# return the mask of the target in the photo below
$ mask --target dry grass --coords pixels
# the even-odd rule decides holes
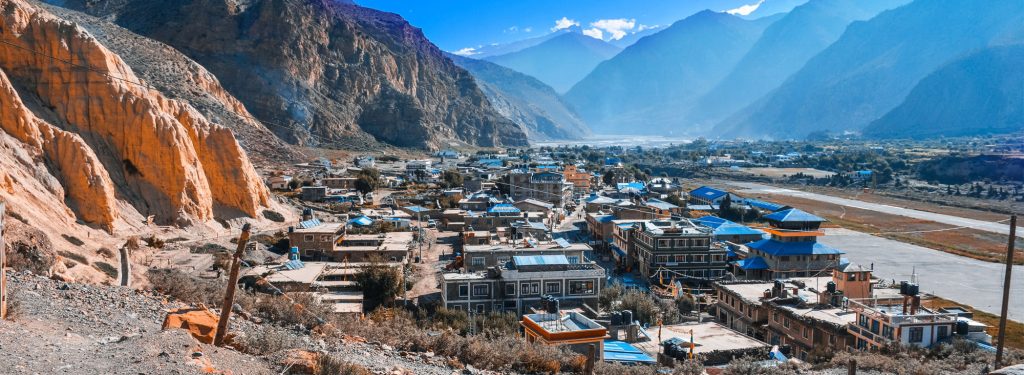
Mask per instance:
[[[934,345],[928,349],[913,347],[888,347],[876,352],[837,352],[830,362],[817,366],[821,368],[845,368],[852,360],[856,360],[858,369],[879,371],[888,374],[912,375],[985,374],[994,361],[994,354],[982,351],[969,341],[959,339]],[[1020,351],[1008,351],[1004,357],[1004,363],[1011,364],[1024,362],[1024,357]]]
[[[105,262],[95,262],[92,266],[106,275],[111,278],[117,278],[119,272],[117,267]]]
[[[978,310],[973,307],[938,297],[933,297],[922,302],[925,307],[936,308],[956,306],[965,308],[974,314],[973,319],[988,325],[987,333],[993,336],[993,340],[997,339],[999,320],[999,316],[997,315]],[[1014,349],[1024,350],[1024,323],[1017,322],[1012,320],[1007,320],[1006,346]]]
[[[374,373],[365,367],[350,363],[332,355],[322,354],[317,356],[317,365],[313,375],[371,375]]]
[[[192,276],[176,269],[150,269],[146,274],[154,290],[188,303],[202,303],[208,306],[218,306],[222,303],[225,286],[224,281],[204,279]]]

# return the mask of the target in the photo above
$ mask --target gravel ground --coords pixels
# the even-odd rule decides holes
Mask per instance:
[[[9,374],[198,374],[203,373],[276,374],[284,370],[284,353],[277,353],[263,357],[246,354],[233,350],[199,343],[182,330],[161,331],[161,325],[167,310],[183,306],[159,294],[120,287],[65,283],[26,273],[13,273],[8,275],[11,305],[11,319],[0,322],[0,373]],[[446,366],[448,359],[427,353],[405,353],[374,343],[353,342],[330,347],[321,340],[315,340],[301,332],[233,318],[231,331],[242,336],[262,330],[276,330],[290,337],[291,346],[306,350],[329,352],[346,361],[363,366],[378,374],[449,374],[466,372]]]

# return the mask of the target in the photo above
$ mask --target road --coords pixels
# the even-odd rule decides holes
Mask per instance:
[[[127,247],[122,247],[119,252],[120,256],[119,281],[119,285],[127,287],[131,285],[131,269],[130,264],[129,253]]]
[[[826,235],[819,238],[820,242],[847,252],[844,256],[865,267],[874,266],[874,275],[884,280],[909,280],[912,273],[916,272],[921,290],[950,300],[970,305],[980,310],[994,314],[1000,313],[1005,264],[985,262],[842,228],[825,229]],[[1024,266],[1014,266],[1008,317],[1019,322],[1024,322]]]
[[[889,214],[936,222],[958,227],[967,227],[988,232],[1009,235],[1009,226],[1005,223],[992,222],[923,211],[902,207],[867,202],[796,190],[749,182],[726,181],[725,183],[742,189],[739,194],[749,193],[776,194],[814,200],[849,207]],[[1024,229],[1018,225],[1017,236],[1024,238]]]

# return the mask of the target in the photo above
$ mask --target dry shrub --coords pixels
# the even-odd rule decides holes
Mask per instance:
[[[302,341],[297,337],[286,330],[281,328],[270,326],[261,326],[258,328],[248,332],[243,336],[235,337],[234,344],[242,351],[250,354],[263,356],[279,352],[286,349],[297,348],[302,346]]]
[[[102,272],[106,275],[111,278],[117,278],[119,272],[117,268],[109,263],[101,262],[97,262],[93,264],[94,268]]]
[[[143,239],[147,246],[156,249],[162,249],[165,245],[165,241],[155,236],[152,235]]]
[[[111,258],[115,256],[115,252],[111,249],[107,247],[102,247],[97,250],[97,254],[102,257],[105,258]]]
[[[373,375],[372,371],[365,367],[342,360],[335,356],[322,353],[317,357],[317,363],[316,370],[313,375]]]
[[[62,236],[65,240],[74,245],[79,246],[80,246],[84,245],[84,242],[78,238],[77,237],[65,234],[62,234]]]
[[[154,290],[188,303],[202,303],[208,306],[220,306],[223,301],[223,294],[226,286],[224,281],[204,279],[190,275],[176,269],[151,269],[146,273]]]
[[[40,275],[47,275],[56,260],[57,254],[49,237],[46,233],[17,221],[8,221],[5,229],[4,238],[6,245],[7,266],[16,270],[24,270]],[[1,243],[0,248],[4,248]]]
[[[724,375],[794,375],[806,373],[803,368],[798,365],[790,363],[782,363],[776,366],[766,366],[762,364],[763,360],[758,358],[750,357],[743,357],[730,361],[722,373]]]
[[[263,209],[262,214],[265,218],[274,222],[283,222],[285,221],[285,217],[281,214],[275,211],[271,210],[264,210]]]
[[[326,319],[334,314],[331,307],[317,301],[315,297],[310,294],[292,294],[288,296],[279,296],[260,294],[257,298],[255,303],[251,307],[255,313],[265,319],[281,325],[300,325],[310,330],[326,322],[321,319]]]
[[[856,360],[859,369],[877,371],[887,373],[906,375],[914,375],[986,373],[994,359],[994,354],[979,350],[976,345],[962,338],[955,338],[949,341],[937,344],[928,349],[913,347],[902,347],[896,346],[884,348],[878,352],[840,352],[835,355],[830,362],[819,367],[825,368],[832,367],[846,367],[851,360]],[[1006,363],[1019,363],[1024,361],[1024,356],[1018,351],[1007,351]]]
[[[80,254],[72,252],[66,251],[59,251],[58,253],[62,256],[66,258],[70,259],[82,264],[89,264],[88,259],[84,256]]]

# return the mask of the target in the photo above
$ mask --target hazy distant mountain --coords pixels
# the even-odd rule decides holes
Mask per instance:
[[[628,34],[622,38],[617,40],[613,40],[607,41],[610,43],[621,48],[626,48],[635,43],[642,38],[649,35],[652,35],[665,29],[665,27],[661,26],[654,26],[646,29]]]
[[[764,28],[779,17],[754,20],[745,20],[736,16],[709,11],[703,11],[675,23],[666,29],[642,39],[611,59],[602,63],[567,93],[565,97],[583,117],[595,132],[610,134],[643,133],[673,134],[678,135],[687,133],[689,128],[680,117],[690,105],[729,72],[760,35]]]
[[[564,93],[600,63],[616,55],[622,49],[603,41],[573,32],[567,32],[556,36],[534,46],[519,51],[497,56],[488,57],[487,60],[534,77],[549,85],[560,93]]]
[[[896,138],[921,138],[941,136],[964,136],[1018,132],[1024,129],[1024,45],[1015,45],[988,48],[953,62],[933,72],[916,85],[902,104],[878,120],[871,123],[864,131],[865,136]]]
[[[554,89],[533,77],[487,61],[452,55],[448,56],[458,65],[471,73],[494,107],[499,113],[521,126],[531,140],[556,139],[578,139],[589,134],[589,130],[575,112],[568,108]]]
[[[866,20],[885,10],[905,4],[910,0],[812,0],[797,7],[766,29],[759,39],[730,73],[699,101],[689,116],[692,121],[712,124],[747,106],[781,84],[791,75],[797,71],[811,58],[837,40],[849,24],[856,20]]]
[[[557,36],[568,33],[581,33],[580,27],[572,27],[566,29],[558,30],[544,35],[515,41],[506,43],[499,43],[482,46],[473,50],[471,54],[465,56],[479,59],[506,54],[519,51],[537,45]]]
[[[755,19],[767,16],[775,15],[781,13],[787,13],[799,6],[808,2],[808,0],[762,0],[758,6],[757,9],[748,15],[742,17],[748,19]],[[751,0],[752,3],[758,3],[758,0]]]
[[[1024,0],[994,0],[984,2],[984,7],[973,1],[951,0],[919,0],[902,7],[887,11],[868,21],[851,23],[839,40],[817,55],[775,91],[720,124],[716,129],[717,134],[762,136],[772,138],[800,138],[813,131],[828,130],[835,132],[860,129],[899,105],[914,86],[924,77],[952,59],[997,41],[1001,43],[1020,38],[1024,17]]]

